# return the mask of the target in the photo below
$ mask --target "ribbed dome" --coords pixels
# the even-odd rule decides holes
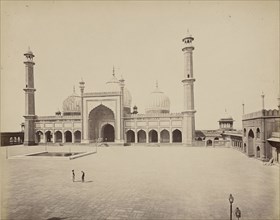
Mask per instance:
[[[169,113],[170,111],[170,101],[168,97],[161,91],[159,90],[158,86],[155,87],[157,88],[153,91],[148,99],[148,101],[147,106],[145,110],[146,114],[161,113]]]
[[[105,85],[104,92],[120,92],[120,83],[118,79],[116,78],[114,74],[113,74],[112,78],[108,81],[107,81]]]
[[[124,88],[124,107],[126,107],[130,108],[131,107],[132,97],[129,91],[125,86]]]
[[[116,77],[114,73],[112,77],[109,81],[107,81],[104,88],[104,92],[119,92],[121,91],[120,82]],[[125,86],[124,89],[124,107],[126,107],[130,108],[131,106],[132,99],[131,94],[127,88]]]
[[[80,113],[81,109],[81,100],[80,96],[75,93],[75,88],[72,95],[71,95],[63,101],[63,114],[65,115],[69,115],[76,114]]]

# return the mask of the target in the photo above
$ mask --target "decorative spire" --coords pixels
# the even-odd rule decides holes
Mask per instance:
[[[75,86],[73,86],[73,93],[75,93]]]
[[[264,103],[264,99],[265,95],[263,92],[263,90],[261,95],[262,99],[262,109],[265,109]]]
[[[156,87],[158,90],[158,80],[156,80]]]
[[[81,93],[81,95],[83,95],[85,86],[85,81],[84,83],[83,79],[82,77],[80,83],[79,81],[79,86]]]
[[[121,76],[121,77],[119,81],[122,83],[124,83],[125,80],[124,79],[122,75]]]
[[[115,68],[113,64],[113,76],[115,76]]]

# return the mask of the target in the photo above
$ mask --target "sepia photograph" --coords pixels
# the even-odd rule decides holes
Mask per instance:
[[[111,1],[79,0],[15,1],[1,0],[0,49],[1,70],[0,105],[0,166],[1,220],[137,220],[280,220],[280,171],[279,167],[280,137],[280,74],[279,70],[280,50],[279,44],[280,4],[279,0],[239,1]]]

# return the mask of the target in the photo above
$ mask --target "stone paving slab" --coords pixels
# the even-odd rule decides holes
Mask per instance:
[[[242,210],[242,219],[279,219],[279,167],[273,166],[265,166],[259,161],[248,157],[233,149],[227,148],[181,147],[138,147],[105,147],[99,148],[97,153],[73,160],[56,160],[51,158],[40,160],[5,159],[5,149],[1,148],[1,187],[2,191],[1,204],[1,219],[30,220],[58,218],[59,219],[166,219],[229,219],[229,206],[228,197],[231,192],[235,198],[233,208],[237,206]],[[86,175],[84,184],[80,181],[81,170],[85,171]],[[71,169],[76,171],[76,182],[72,182]],[[71,146],[71,151],[75,151],[75,146]],[[19,149],[20,153],[27,150]],[[10,154],[18,155],[15,151]],[[81,150],[78,145],[76,150]]]

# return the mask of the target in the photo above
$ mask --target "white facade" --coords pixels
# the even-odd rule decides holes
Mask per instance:
[[[131,94],[126,88],[123,79],[118,80],[113,69],[112,79],[105,83],[104,91],[97,91],[84,93],[85,82],[80,82],[80,93],[78,96],[75,92],[63,102],[63,112],[57,112],[55,116],[36,117],[35,123],[36,143],[44,143],[48,142],[55,143],[94,143],[98,141],[109,142],[113,142],[118,144],[131,143],[182,143],[187,145],[191,145],[195,138],[195,120],[194,99],[194,90],[193,63],[192,52],[194,48],[191,44],[194,38],[190,35],[183,39],[185,45],[183,49],[184,55],[184,72],[183,76],[184,98],[184,108],[181,113],[170,113],[170,99],[156,85],[155,89],[147,99],[147,104],[144,115],[136,112],[131,112]]]

